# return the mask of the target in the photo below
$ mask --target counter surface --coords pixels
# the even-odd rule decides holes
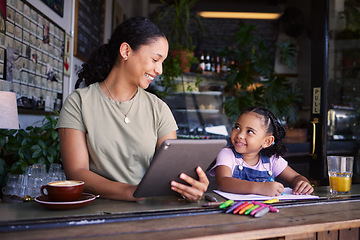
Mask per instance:
[[[182,199],[175,197],[148,198],[141,202],[126,202],[103,199],[97,199],[86,207],[70,210],[48,210],[35,202],[25,203],[6,203],[0,204],[0,239],[36,239],[89,238],[111,239],[115,238],[138,239],[168,239],[213,237],[211,238],[225,237],[229,239],[254,239],[303,234],[313,234],[321,232],[328,235],[332,230],[347,229],[347,235],[351,229],[358,232],[353,233],[359,237],[358,231],[360,226],[360,185],[354,185],[350,194],[342,196],[331,196],[328,187],[317,187],[315,193],[321,198],[317,201],[312,200],[278,203],[274,205],[281,211],[277,213],[270,213],[261,218],[255,218],[250,216],[227,214],[222,213],[218,208],[210,207],[201,207],[201,203],[188,203]],[[209,193],[221,200],[225,200],[213,193]],[[65,230],[59,232],[59,228]]]

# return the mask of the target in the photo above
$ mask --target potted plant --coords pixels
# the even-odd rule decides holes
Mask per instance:
[[[20,174],[25,173],[27,167],[36,163],[45,163],[49,169],[50,163],[61,163],[60,148],[58,134],[55,128],[58,119],[51,115],[46,115],[43,121],[43,125],[39,127],[30,126],[25,129],[14,130],[0,129],[0,176],[3,176],[0,180],[0,187],[4,184],[5,176],[9,173]]]
[[[255,34],[257,30],[254,25],[247,25],[241,22],[234,36],[236,47],[232,49],[226,49],[221,53],[233,57],[237,64],[231,66],[231,70],[226,79],[227,96],[224,103],[225,112],[232,121],[236,120],[240,112],[244,107],[252,105],[262,106],[268,108],[283,121],[290,125],[295,124],[298,119],[298,109],[297,105],[301,100],[301,95],[298,89],[291,86],[286,78],[276,74],[271,59],[269,49],[262,37]],[[282,61],[287,64],[294,65],[294,59],[296,56],[296,48],[289,43],[276,44],[280,48],[282,55]]]
[[[173,1],[159,0],[164,5],[157,10],[152,18],[153,21],[161,27],[166,34],[170,45],[170,53],[164,64],[164,71],[161,77],[159,85],[163,87],[163,91],[156,91],[161,96],[166,95],[171,92],[176,88],[175,80],[185,72],[189,72],[191,64],[199,62],[194,56],[194,52],[195,46],[192,34],[189,27],[193,24],[197,24],[202,29],[203,29],[200,18],[196,13],[194,8],[199,0],[175,0]]]

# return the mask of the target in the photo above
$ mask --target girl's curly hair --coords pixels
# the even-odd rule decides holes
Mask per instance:
[[[254,107],[249,107],[242,111],[241,115],[245,113],[252,112],[254,112],[262,116],[264,121],[264,126],[265,124],[267,134],[272,134],[274,137],[274,144],[268,147],[261,150],[261,154],[269,157],[273,155],[276,155],[276,157],[283,156],[287,151],[287,149],[283,142],[283,138],[284,139],[286,135],[286,130],[281,124],[273,113],[269,110],[265,108],[261,107],[257,107],[253,106]]]

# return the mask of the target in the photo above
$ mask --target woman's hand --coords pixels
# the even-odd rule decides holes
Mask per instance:
[[[199,177],[198,181],[185,174],[184,173],[180,174],[180,178],[189,184],[191,185],[189,186],[173,181],[171,183],[171,188],[172,190],[177,192],[183,196],[184,198],[190,202],[196,202],[200,201],[200,200],[207,189],[209,184],[209,181],[204,171],[199,167],[198,168],[197,166],[196,171]]]

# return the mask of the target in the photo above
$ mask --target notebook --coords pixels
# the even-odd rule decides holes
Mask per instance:
[[[228,142],[224,139],[172,139],[170,140],[166,140],[159,148],[155,154],[151,163],[145,174],[134,193],[134,197],[138,198],[145,197],[176,195],[177,193],[170,189],[170,182],[173,180],[181,183],[188,184],[179,178],[179,176],[182,172],[198,180],[198,176],[195,169],[198,165],[205,171],[216,158],[219,152]]]

